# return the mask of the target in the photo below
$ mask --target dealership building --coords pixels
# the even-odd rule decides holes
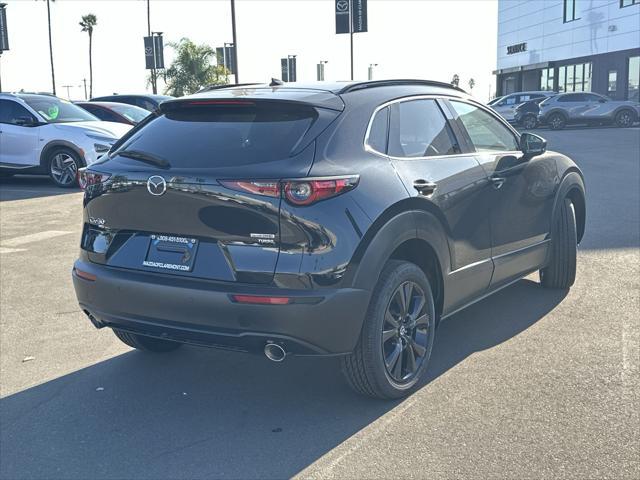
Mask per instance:
[[[576,91],[592,91],[617,99],[639,99],[640,69],[640,0],[499,0],[499,14],[496,83],[496,94],[500,96],[518,91],[545,90],[561,92]]]

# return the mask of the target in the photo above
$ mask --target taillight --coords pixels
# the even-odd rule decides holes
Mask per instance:
[[[234,190],[247,192],[259,195],[274,197],[280,197],[280,181],[266,181],[220,181],[221,184],[227,188]]]
[[[222,185],[229,189],[246,192],[259,195],[274,197],[278,197],[283,194],[286,201],[297,206],[307,206],[319,201],[333,197],[354,189],[358,185],[359,176],[347,176],[349,177],[331,178],[312,178],[301,180],[289,180],[277,181],[273,180],[251,181],[245,180],[219,181]]]
[[[87,167],[78,169],[77,178],[78,184],[83,191],[88,187],[98,184],[103,183],[110,178],[111,174],[104,173],[87,170]]]
[[[352,177],[330,179],[315,179],[304,181],[287,181],[284,185],[285,198],[291,203],[295,205],[304,206],[312,204],[318,201],[333,197],[354,189],[357,185],[358,179],[357,175]]]

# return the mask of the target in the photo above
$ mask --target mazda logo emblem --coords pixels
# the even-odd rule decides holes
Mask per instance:
[[[151,176],[147,181],[147,189],[150,194],[155,196],[159,196],[163,195],[166,191],[167,185],[166,187],[166,182],[164,178],[156,175],[157,176]]]

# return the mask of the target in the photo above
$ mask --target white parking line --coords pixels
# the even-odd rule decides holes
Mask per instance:
[[[48,230],[32,234],[26,235],[3,241],[1,243],[3,247],[17,247],[21,246],[25,244],[39,241],[59,236],[73,233],[74,232],[66,231]]]
[[[27,249],[21,249],[11,248],[1,247],[0,245],[0,254],[9,253],[11,253],[24,251]]]

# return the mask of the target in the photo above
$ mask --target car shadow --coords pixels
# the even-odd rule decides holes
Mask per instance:
[[[291,477],[398,405],[400,401],[386,402],[361,397],[351,392],[338,374],[338,359],[295,358],[276,365],[261,357],[190,347],[186,347],[174,353],[159,355],[129,352],[12,395],[0,400],[2,458],[0,464],[0,478],[276,478]],[[443,322],[439,327],[432,361],[423,387],[473,354],[510,340],[542,318],[565,298],[566,291],[545,290],[529,279],[521,281]]]
[[[7,201],[36,198],[69,194],[79,192],[80,188],[58,188],[47,175],[17,175],[9,177],[0,177],[0,202]]]

